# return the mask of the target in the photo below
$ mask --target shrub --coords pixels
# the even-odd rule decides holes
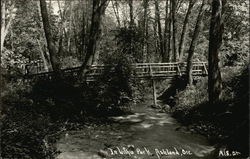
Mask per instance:
[[[207,79],[199,79],[199,81],[194,86],[188,87],[185,89],[178,92],[175,97],[174,100],[175,105],[172,110],[174,116],[178,117],[179,119],[183,119],[190,115],[190,114],[195,108],[204,103],[207,102],[208,98],[207,91]]]
[[[130,59],[120,54],[119,55],[115,55],[110,58],[105,60],[105,65],[108,66],[104,71],[97,81],[79,84],[78,80],[73,77],[65,77],[59,80],[58,79],[44,80],[41,79],[36,82],[31,93],[32,98],[39,112],[44,113],[48,113],[52,118],[56,119],[66,119],[75,120],[84,119],[88,115],[101,116],[118,115],[122,113],[127,112],[129,109],[128,103],[132,98],[132,86],[133,88],[132,72],[133,72]]]
[[[132,100],[132,94],[133,84],[132,73],[133,71],[130,59],[126,56],[119,54],[105,60],[104,65],[108,66],[104,71],[103,75],[100,78],[96,83],[94,92],[97,92],[96,97],[97,104],[99,109],[109,114],[113,111],[112,115],[120,112],[121,114],[124,110],[129,109],[129,108],[127,104]]]
[[[52,158],[55,152],[55,149],[49,146],[47,148],[44,142],[44,137],[51,132],[50,128],[50,121],[49,117],[43,116],[37,112],[32,99],[29,96],[31,89],[30,85],[21,80],[16,80],[16,82],[9,82],[5,81],[4,89],[1,93],[2,104],[1,121],[1,156],[4,158],[22,158],[26,159],[35,158],[39,159],[48,158]],[[55,132],[56,131],[57,127],[54,127]]]
[[[81,66],[81,62],[76,58],[72,56],[68,56],[68,57],[61,58],[61,60],[60,60],[63,70],[65,68],[69,68]]]
[[[70,78],[65,78],[67,79],[60,80],[60,81],[56,79],[48,80],[44,80],[42,79],[38,80],[34,86],[30,95],[36,106],[37,111],[38,111],[43,114],[48,114],[51,118],[56,120],[61,119],[69,119],[73,120],[80,117],[81,112],[84,110],[83,95],[83,90],[80,86],[76,86],[74,85],[75,83],[74,79]]]

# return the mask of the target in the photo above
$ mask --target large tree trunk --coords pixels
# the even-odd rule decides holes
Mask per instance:
[[[55,44],[52,38],[51,27],[49,20],[47,8],[46,4],[46,0],[40,0],[41,15],[42,15],[43,26],[47,43],[48,51],[49,51],[50,59],[53,71],[58,72],[59,72],[60,68],[59,58],[58,58]]]
[[[91,23],[89,37],[89,39],[87,47],[87,52],[83,63],[80,70],[80,78],[84,77],[87,71],[89,66],[91,66],[93,61],[95,61],[93,58],[95,57],[96,49],[97,44],[100,38],[101,32],[101,25],[102,17],[105,12],[108,2],[107,0],[94,0],[93,2],[93,6]]]
[[[199,34],[202,28],[202,21],[205,10],[205,1],[207,0],[203,0],[199,11],[194,32],[190,46],[189,50],[188,50],[187,67],[187,80],[189,85],[192,85],[193,83],[192,73],[192,69],[193,63],[192,64],[193,58],[193,57],[196,45],[198,40]]]
[[[179,53],[177,51],[177,41],[176,36],[177,32],[176,17],[176,0],[172,0],[172,18],[173,32],[172,31],[173,35],[173,40],[172,38],[173,42],[173,51],[174,59],[173,59],[175,62],[179,60]]]
[[[188,29],[189,18],[193,7],[195,3],[195,1],[193,0],[189,0],[189,4],[185,18],[183,23],[183,27],[181,36],[179,46],[179,61],[182,61],[183,55],[185,48],[184,48],[186,40],[186,37]]]
[[[220,47],[222,43],[223,25],[222,16],[223,6],[225,5],[226,1],[227,0],[213,0],[212,3],[212,14],[210,27],[209,36],[210,34],[209,41],[209,54],[208,63],[209,67],[208,72],[208,87],[209,101],[212,105],[216,103],[220,100],[221,94],[222,85],[220,68],[219,65],[219,53]]]
[[[160,54],[162,58],[164,55],[164,44],[163,40],[162,29],[160,19],[161,19],[160,14],[159,5],[158,0],[155,0],[155,13],[158,29],[159,44],[160,48]]]

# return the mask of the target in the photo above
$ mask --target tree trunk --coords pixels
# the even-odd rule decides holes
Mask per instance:
[[[160,19],[161,19],[160,14],[159,5],[158,0],[155,0],[155,10],[156,18],[158,29],[158,35],[159,39],[160,53],[161,57],[165,56],[164,55],[164,44],[163,40],[162,29]]]
[[[130,0],[128,1],[129,9],[130,23],[129,27],[130,26],[132,28],[134,24],[134,20],[133,11],[134,10],[133,7],[133,0]]]
[[[95,56],[96,50],[96,46],[100,38],[101,32],[101,25],[102,17],[105,12],[108,2],[107,0],[94,0],[93,3],[93,7],[91,23],[90,30],[89,39],[87,48],[87,52],[83,63],[80,70],[80,78],[84,77],[87,71],[89,66],[91,66]]]
[[[147,60],[147,43],[148,37],[147,39],[148,33],[148,0],[143,0],[144,15],[143,16],[143,50],[142,48],[143,54],[142,52],[143,59],[144,64]]]
[[[130,46],[129,53],[132,54],[133,54],[134,48],[134,34],[133,36],[132,32],[134,28],[134,23],[135,25],[134,20],[134,16],[133,12],[134,12],[133,4],[133,0],[128,0],[129,10],[129,18],[130,16],[129,28],[131,32],[129,41],[130,45],[129,48]]]
[[[193,62],[192,64],[193,58],[193,57],[196,45],[198,40],[199,34],[202,28],[202,23],[203,17],[205,10],[205,1],[207,0],[203,0],[199,11],[197,19],[196,24],[193,35],[189,50],[188,50],[187,67],[187,81],[190,86],[193,84],[192,70]]]
[[[85,12],[86,8],[87,8],[83,2],[81,3],[83,3],[82,10],[82,23],[81,38],[81,45],[80,54],[79,56],[80,60],[84,60],[83,59],[84,56],[83,56],[86,52],[86,43],[87,27],[88,19],[87,15],[88,16],[87,12]],[[87,3],[87,2],[88,1],[84,2]]]
[[[3,48],[5,37],[5,33],[6,35],[5,31],[5,27],[6,23],[5,25],[6,21],[6,7],[5,0],[3,0],[1,3],[1,55],[2,53]]]
[[[168,5],[169,0],[166,0],[165,13],[166,14],[165,17],[165,24],[164,35],[163,39],[164,43],[164,54],[162,58],[162,62],[169,62],[169,52],[168,45],[169,35],[169,31],[168,33],[170,19],[169,14],[169,3]]]
[[[209,36],[210,34],[209,41],[209,51],[208,66],[209,64],[208,73],[208,83],[209,103],[213,105],[219,101],[221,97],[221,91],[222,87],[221,74],[219,64],[219,53],[220,47],[222,43],[223,25],[222,16],[223,8],[224,4],[225,6],[226,0],[213,0],[212,3],[212,14],[210,27]]]
[[[167,49],[168,55],[168,61],[170,61],[170,59],[171,55],[170,57],[172,50],[172,39],[171,41],[172,37],[172,0],[169,0],[169,6],[170,10],[169,8],[170,12],[169,10],[169,15],[168,30],[168,45],[167,43],[168,47],[167,46],[168,51]]]
[[[40,0],[41,15],[42,15],[43,26],[47,43],[48,50],[50,55],[50,59],[53,71],[58,72],[59,72],[60,68],[59,58],[58,60],[58,58],[55,44],[52,38],[51,27],[49,20],[48,13],[47,9],[46,2],[45,0]]]
[[[115,14],[118,25],[118,27],[121,27],[120,17],[119,14],[118,5],[119,5],[117,1],[113,2],[115,1],[110,1],[112,2],[112,6]]]
[[[65,27],[66,29],[65,23],[66,25],[65,20],[66,7],[67,5],[66,4],[68,3],[64,2],[64,7],[62,12],[60,1],[61,2],[60,0],[57,0],[59,10],[59,14],[61,19],[61,26],[59,26],[60,30],[60,34],[63,35],[64,33],[65,38],[68,39],[67,33]],[[51,2],[50,0],[50,4],[51,6]]]
[[[6,13],[6,1],[4,0],[1,3],[1,46],[0,44],[1,50],[1,54],[4,46],[4,42],[6,37],[8,33],[13,20],[15,17],[15,10],[14,12],[15,8],[14,3],[9,7],[8,12],[9,15],[6,15],[7,11]],[[8,23],[7,20],[7,16],[8,18]]]
[[[44,64],[44,68],[45,72],[48,72],[49,70],[48,60],[46,58],[45,52],[42,47],[40,42],[37,38],[37,41],[40,53],[42,59]]]
[[[156,56],[160,55],[159,54],[159,46],[158,48],[159,44],[159,40],[157,39],[159,39],[157,33],[157,19],[156,21],[157,17],[156,19],[156,13],[155,16],[153,26],[154,35],[153,35],[155,40],[154,41],[154,48],[155,52],[154,50],[154,55],[150,57],[151,61],[151,62],[155,62],[156,60]]]
[[[185,18],[183,23],[183,27],[181,36],[179,46],[179,61],[182,61],[183,55],[185,48],[184,48],[186,40],[186,37],[188,29],[189,18],[192,11],[193,5],[194,7],[195,1],[193,0],[189,0],[189,4]]]
[[[72,10],[73,7],[72,6],[72,1],[68,2],[70,3],[70,14],[69,12],[70,15],[69,24],[68,28],[69,27],[68,35],[67,44],[67,52],[70,54],[68,55],[72,55],[71,50],[71,38],[72,24],[72,15],[73,17]],[[74,0],[73,3],[74,5]]]
[[[173,40],[172,38],[173,42],[173,51],[174,59],[173,59],[175,62],[179,60],[179,53],[177,51],[177,44],[176,35],[177,31],[176,18],[176,0],[172,0],[172,18],[173,32],[172,31],[173,35]]]

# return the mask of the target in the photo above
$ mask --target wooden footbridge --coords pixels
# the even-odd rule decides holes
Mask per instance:
[[[186,70],[187,64],[185,63],[179,63],[175,62],[177,63],[138,63],[132,64],[133,71],[132,73],[132,77],[139,79],[148,79],[152,80],[153,91],[154,99],[154,104],[156,104],[156,95],[155,80],[160,79],[164,79],[173,78],[177,76],[182,76],[186,74]],[[29,79],[34,79],[32,78],[39,79],[52,79],[54,73],[52,72],[48,72],[44,71],[42,65],[36,64],[32,64],[30,65],[26,65],[25,70],[25,77]],[[105,70],[109,66],[101,65],[92,65],[89,69],[84,80],[88,82],[92,82],[97,80],[103,74]],[[193,62],[192,73],[193,76],[199,77],[203,76],[207,76],[208,72],[207,70],[207,66],[206,62]],[[80,71],[80,67],[73,67],[75,68],[71,68],[63,69],[61,70],[64,77],[65,76],[77,76]]]
[[[186,74],[186,63],[134,63],[136,64],[132,64],[133,71],[132,75],[134,78],[145,79],[163,79],[172,78],[178,76],[182,76]],[[26,65],[25,70],[25,76],[28,78],[52,78],[53,74],[53,72],[46,72],[41,65]],[[104,71],[109,66],[101,65],[91,65],[86,75],[86,76],[85,80],[89,82],[97,80],[104,72]],[[205,62],[195,62],[193,63],[192,74],[194,76],[205,76],[208,74],[207,67]],[[77,76],[80,70],[80,67],[73,67],[75,68],[71,68],[63,69],[61,70],[63,75],[68,76]]]

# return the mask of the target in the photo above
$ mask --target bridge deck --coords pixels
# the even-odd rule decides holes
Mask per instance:
[[[172,78],[176,76],[181,76],[186,74],[186,63],[134,63],[136,64],[132,64],[133,72],[133,77],[137,78],[146,79],[146,78],[161,79]],[[26,77],[31,78],[50,78],[53,76],[53,72],[44,72],[43,68],[36,65],[34,66],[30,65],[32,66],[27,66],[25,72]],[[89,81],[94,81],[103,74],[104,70],[109,66],[99,65],[92,65],[86,75],[86,80]],[[192,75],[195,76],[206,76],[208,73],[207,69],[206,62],[193,62]],[[72,76],[77,76],[78,72],[80,71],[80,67],[73,67],[75,68],[71,68],[63,69],[62,71],[65,76],[71,75]]]

